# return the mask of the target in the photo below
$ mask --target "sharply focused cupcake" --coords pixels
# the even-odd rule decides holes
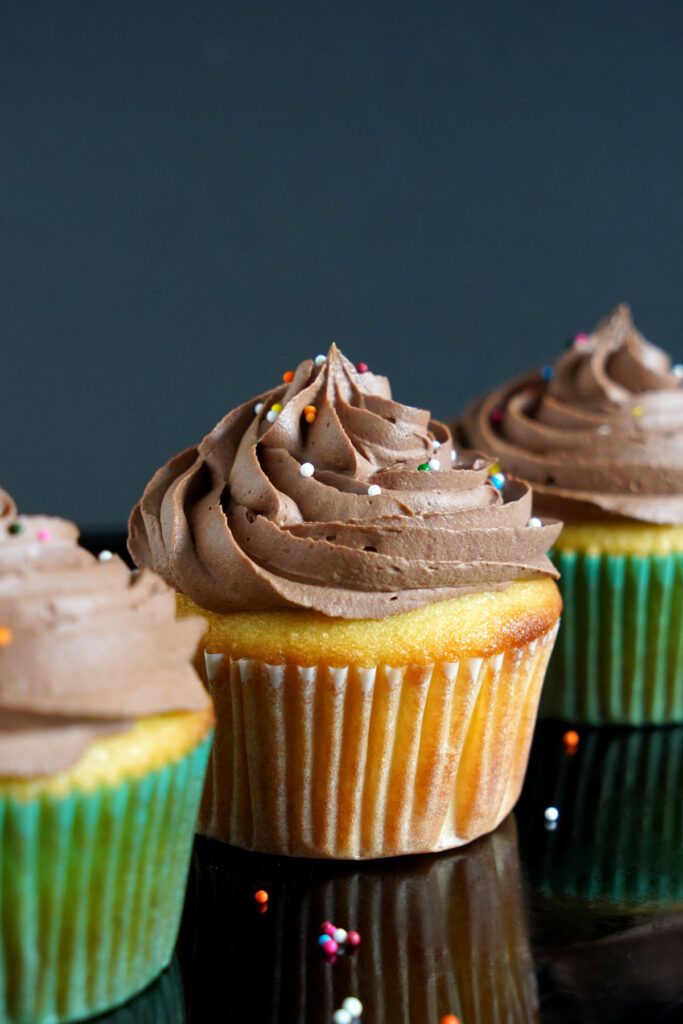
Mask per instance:
[[[173,593],[149,571],[133,577],[118,557],[100,562],[77,544],[77,528],[61,519],[17,516],[12,502],[0,491],[0,869],[2,914],[0,918],[0,1020],[5,1024],[39,1024],[78,1020],[119,1004],[150,983],[171,959],[181,912],[191,843],[208,753],[213,716],[206,693],[190,664],[203,623],[175,620]]]
[[[534,489],[534,514],[559,516],[566,525],[551,554],[560,569],[564,604],[563,625],[541,707],[549,715],[595,723],[661,723],[683,721],[683,410],[682,367],[672,365],[667,355],[644,339],[633,325],[628,308],[621,306],[589,335],[579,335],[556,363],[493,391],[469,405],[459,426],[463,441],[497,457],[504,471],[529,481]]]
[[[151,566],[178,590],[179,615],[202,613],[208,625],[200,660],[218,713],[199,831],[245,848],[304,856],[363,858],[442,849],[465,843],[494,828],[511,809],[520,791],[543,677],[558,622],[560,602],[546,551],[559,532],[559,524],[530,525],[531,495],[527,485],[489,479],[489,462],[476,453],[455,454],[448,430],[423,411],[393,402],[388,381],[348,362],[333,345],[328,356],[305,361],[279,385],[228,414],[198,446],[181,453],[155,475],[131,517],[129,547],[138,566]]]

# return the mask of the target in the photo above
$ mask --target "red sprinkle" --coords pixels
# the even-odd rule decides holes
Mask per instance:
[[[348,931],[347,936],[346,944],[352,947],[356,947],[360,944],[361,938],[360,934],[356,930]]]
[[[335,940],[330,937],[321,947],[324,952],[329,955],[336,954],[338,950],[338,944]]]
[[[321,934],[326,934],[332,937],[336,929],[335,925],[328,921],[325,921],[321,926]]]
[[[503,418],[503,410],[498,408],[491,411],[490,418],[492,423],[498,423],[502,422]]]
[[[356,371],[360,374],[368,372],[369,368],[367,364],[363,362],[356,363]]]

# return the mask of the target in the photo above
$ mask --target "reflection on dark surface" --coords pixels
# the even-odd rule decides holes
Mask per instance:
[[[361,863],[305,861],[248,854],[208,840],[197,840],[179,949],[191,1024],[213,1020],[212,1014],[223,992],[237,1018],[259,1021],[327,1022],[348,995],[357,995],[364,1004],[364,1022],[438,1022],[443,1014],[456,1013],[464,1024],[532,1024],[537,1020],[536,989],[521,893],[515,824],[511,817],[496,833],[459,852]],[[329,964],[316,945],[322,920],[361,932],[361,947]],[[260,915],[252,894],[263,887],[271,894],[267,912]]]
[[[464,1024],[610,1024],[683,1022],[683,728],[596,730],[583,726],[576,754],[568,754],[561,739],[568,726],[545,721],[537,726],[526,783],[516,813],[524,890],[521,886],[514,820],[509,820],[493,835],[453,853],[360,863],[301,861],[249,854],[198,838],[178,949],[189,1024],[249,1020],[255,1023],[328,1022],[345,997],[356,994],[364,1003],[363,1024],[437,1024],[444,1013],[456,1013]],[[178,975],[167,972],[158,983],[124,1008],[99,1019],[114,1024],[175,1024],[183,1021]],[[359,951],[327,963],[316,947],[319,925],[325,918],[361,932]],[[122,534],[83,538],[91,549],[125,550]],[[262,887],[271,893],[268,910],[260,915],[252,894]],[[561,814],[555,831],[545,828],[544,809],[555,805]]]
[[[93,1024],[185,1024],[186,1018],[184,1006],[182,982],[176,957],[171,964],[154,983],[122,1007],[91,1019]]]

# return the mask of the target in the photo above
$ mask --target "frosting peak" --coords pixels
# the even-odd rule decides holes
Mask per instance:
[[[133,576],[118,557],[102,563],[77,544],[78,532],[73,524],[57,518],[17,516],[14,504],[0,491],[0,624],[3,628],[3,641],[0,645],[0,776],[30,776],[53,773],[75,762],[91,742],[103,734],[126,730],[137,717],[174,711],[200,709],[208,705],[208,697],[189,663],[204,626],[200,620],[175,621],[174,597],[163,582],[147,571]]]
[[[149,566],[202,607],[218,612],[299,607],[347,618],[379,618],[469,590],[500,586],[518,578],[554,573],[546,553],[560,526],[528,527],[532,497],[527,486],[509,482],[501,493],[489,480],[490,461],[475,453],[454,454],[449,430],[425,411],[394,402],[387,379],[353,366],[333,344],[325,359],[305,360],[276,387],[230,412],[197,447],[186,450],[157,472],[131,516],[129,547],[136,564]]]
[[[634,326],[628,307],[622,304],[589,335],[578,335],[553,367],[530,373],[474,401],[464,413],[458,430],[463,439],[500,459],[504,470],[529,481],[534,489],[534,506],[539,513],[558,516],[570,522],[613,519],[676,524],[683,523],[683,392],[681,380],[666,353],[646,340]]]

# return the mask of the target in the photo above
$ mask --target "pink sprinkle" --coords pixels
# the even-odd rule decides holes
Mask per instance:
[[[359,374],[368,372],[369,368],[367,364],[363,362],[356,363],[356,369]]]
[[[338,944],[335,940],[330,937],[326,942],[322,944],[322,948],[325,953],[329,955],[336,954],[338,950]]]
[[[588,343],[589,339],[589,335],[584,333],[578,333],[574,338],[574,345],[577,347],[583,347]]]
[[[347,937],[346,944],[352,947],[356,947],[360,944],[361,938],[360,934],[356,931],[353,930],[348,932]]]
[[[496,424],[502,422],[504,413],[502,409],[497,408],[491,411],[490,418],[492,423]]]
[[[332,937],[336,929],[335,925],[328,921],[325,921],[321,926],[321,933],[326,934]]]
[[[37,536],[38,540],[43,542],[52,540],[52,536],[51,531],[46,529],[42,529],[38,531]]]

